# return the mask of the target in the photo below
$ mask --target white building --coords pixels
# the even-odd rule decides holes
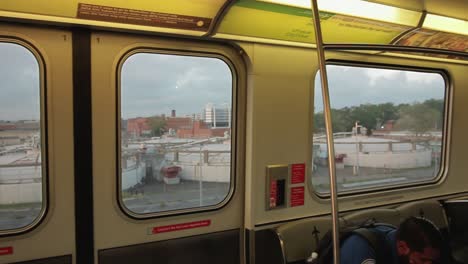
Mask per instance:
[[[203,118],[204,122],[211,126],[213,128],[218,128],[231,127],[231,107],[229,104],[215,105],[211,103],[207,103],[203,111]]]
[[[349,136],[351,137],[338,138],[334,139],[335,147],[335,155],[342,155],[346,156],[343,160],[344,166],[356,166],[373,168],[404,169],[430,167],[433,160],[432,149],[430,146],[420,143],[381,138],[377,138],[364,136]],[[316,155],[323,159],[327,157],[327,147],[325,143],[319,143]]]

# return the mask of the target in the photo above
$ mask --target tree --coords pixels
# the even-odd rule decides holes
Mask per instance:
[[[392,103],[386,103],[378,105],[379,111],[379,117],[378,117],[383,123],[390,120],[394,120],[398,119],[398,107],[396,106]]]
[[[441,129],[442,127],[443,121],[443,117],[442,113],[444,112],[444,103],[443,99],[428,99],[430,100],[426,100],[423,104],[435,110],[439,113],[440,113],[439,117],[435,124],[434,128],[437,129]]]
[[[350,123],[347,125],[350,126],[348,130],[349,131],[356,121],[359,121],[359,124],[369,129],[375,129],[376,127],[377,120],[379,117],[380,112],[379,109],[379,105],[369,104],[362,104],[360,105],[352,108],[350,115]]]
[[[354,124],[354,122],[350,117],[350,108],[346,107],[345,108],[339,109],[331,109],[332,123],[333,131],[334,133],[341,132],[349,132]]]
[[[437,126],[437,122],[441,119],[441,113],[435,109],[430,107],[426,104],[422,103],[417,103],[407,106],[403,106],[400,110],[400,119],[397,120],[396,125],[398,129],[413,131],[416,135],[420,135],[429,131]]]
[[[325,132],[325,126],[324,113],[322,112],[317,112],[319,113],[314,113],[314,133],[321,133]]]
[[[390,120],[398,120],[395,128],[409,130],[418,133],[423,133],[433,129],[441,129],[443,121],[442,115],[444,108],[444,104],[443,99],[429,99],[422,103],[404,104],[395,105],[391,102],[379,104],[362,104],[358,106],[345,107],[340,109],[331,108],[332,124],[334,133],[341,132],[350,132],[356,121],[361,125],[368,129],[369,134],[383,124]],[[325,132],[324,112],[314,113],[314,132]]]
[[[149,125],[151,129],[153,137],[154,136],[162,136],[166,129],[166,121],[164,117],[160,116],[153,116],[148,118]]]

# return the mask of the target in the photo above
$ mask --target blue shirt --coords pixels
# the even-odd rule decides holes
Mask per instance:
[[[340,255],[340,264],[371,264],[376,263],[376,253],[372,247],[366,239],[357,234],[353,234],[344,241],[341,246]],[[398,259],[396,245],[396,229],[388,226],[375,226],[371,231],[382,232],[385,238],[385,243],[390,251],[392,255],[387,257],[394,259],[392,263],[398,263]]]

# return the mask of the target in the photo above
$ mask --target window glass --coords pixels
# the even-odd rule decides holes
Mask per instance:
[[[231,183],[231,136],[232,116],[231,105],[233,82],[230,67],[222,60],[217,58],[147,53],[138,53],[131,56],[123,63],[121,73],[121,93],[120,98],[121,114],[121,161],[120,188],[123,205],[134,214],[145,214],[218,205],[229,195]]]
[[[444,130],[445,81],[441,73],[336,65],[327,65],[334,143],[336,171],[339,191],[346,191],[404,184],[432,180],[439,176]],[[323,109],[323,101],[319,73],[316,74],[315,85],[313,152],[313,165],[312,182],[317,192],[329,192],[329,177]]]
[[[0,157],[0,230],[8,230],[24,227],[34,222],[41,213],[43,205],[43,180],[41,151],[41,122],[40,71],[38,61],[30,51],[21,45],[10,43],[0,43]]]

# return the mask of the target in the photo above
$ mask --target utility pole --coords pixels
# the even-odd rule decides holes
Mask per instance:
[[[353,173],[355,176],[359,176],[359,146],[358,133],[358,129],[360,126],[358,125],[359,121],[357,121],[355,122],[354,131],[355,138],[356,152],[356,161],[353,168]]]

